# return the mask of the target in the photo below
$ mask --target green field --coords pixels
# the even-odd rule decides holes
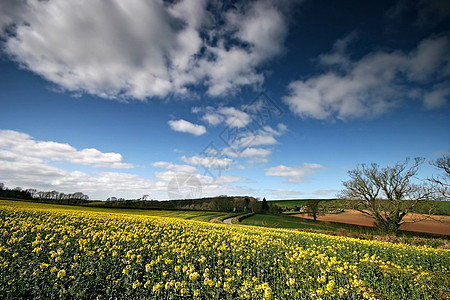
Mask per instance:
[[[299,207],[305,206],[307,202],[311,200],[319,200],[323,202],[334,200],[332,199],[292,199],[290,200],[274,200],[268,201],[269,205],[271,203],[279,206],[282,208],[292,208],[296,206]]]
[[[352,208],[351,202],[347,200],[335,199],[294,199],[290,200],[276,200],[268,201],[268,203],[276,204],[282,208],[291,209],[295,207],[299,208],[305,205],[308,201],[313,200],[321,200],[320,204],[327,207],[334,208],[338,208],[347,209]],[[430,207],[434,207],[433,213],[437,215],[450,215],[450,201],[423,201],[421,205],[416,208],[413,212],[418,213],[425,213],[425,214],[429,212]]]
[[[240,224],[245,225],[260,226],[274,228],[284,228],[305,230],[320,231],[322,232],[325,231],[335,232],[339,230],[346,230],[351,231],[357,233],[372,233],[375,231],[371,228],[335,223],[330,223],[310,220],[293,217],[286,215],[275,215],[261,214],[257,214],[247,218],[243,220]]]

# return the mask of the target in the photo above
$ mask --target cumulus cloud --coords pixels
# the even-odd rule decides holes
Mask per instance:
[[[324,166],[319,164],[309,163],[305,163],[300,166],[296,166],[288,167],[290,166],[281,165],[273,167],[266,169],[265,175],[268,176],[283,177],[287,177],[286,182],[291,183],[298,183],[303,182],[308,175],[313,174],[320,170],[324,168]]]
[[[188,174],[199,180],[202,186],[202,196],[215,196],[219,194],[249,194],[249,190],[231,185],[247,179],[237,176],[219,176],[215,178],[202,175],[195,166],[184,164],[177,164],[165,161],[153,162],[152,166],[163,170],[154,172],[155,180],[143,177],[136,174],[120,172],[97,172],[89,173],[89,169],[85,167],[88,171],[69,170],[50,164],[55,161],[61,161],[87,165],[89,167],[130,167],[132,166],[121,161],[112,162],[103,158],[96,151],[93,156],[89,151],[78,151],[69,145],[52,142],[43,142],[34,140],[27,134],[14,131],[2,130],[0,134],[0,177],[2,182],[9,187],[35,188],[39,190],[49,191],[54,190],[66,193],[71,193],[80,191],[90,196],[90,198],[104,200],[110,197],[140,198],[143,194],[149,194],[151,199],[168,199],[168,186],[172,179],[180,174]]]
[[[201,113],[204,115],[200,118],[209,125],[214,126],[218,125],[224,122],[227,127],[232,128],[242,128],[246,126],[252,122],[252,117],[246,112],[242,110],[235,107],[226,106],[217,108],[209,106],[205,107],[194,107],[192,110],[193,113]]]
[[[215,126],[221,123],[224,119],[225,118],[221,115],[216,113],[205,113],[202,117],[201,119],[207,123],[212,126]]]
[[[230,148],[224,148],[223,153],[227,156],[235,158],[242,158],[247,159],[248,163],[252,164],[255,163],[264,163],[268,161],[268,159],[272,152],[272,150],[270,149],[252,147],[248,147],[238,152]]]
[[[288,198],[297,198],[301,195],[303,195],[303,193],[298,191],[282,189],[266,189],[266,191],[272,195],[271,199],[282,199],[284,200]]]
[[[205,87],[209,96],[219,96],[236,92],[243,86],[261,84],[265,78],[260,68],[273,57],[282,53],[288,27],[286,10],[277,1],[261,0],[249,2],[241,1],[229,6],[213,0],[183,0],[170,3],[162,0],[148,1],[143,0],[126,3],[119,1],[89,1],[73,2],[61,0],[41,1],[36,0],[22,1],[8,1],[1,1],[0,18],[1,29],[9,28],[13,33],[1,32],[5,40],[4,51],[22,66],[66,90],[78,93],[87,93],[106,98],[144,100],[149,97],[166,97],[170,94],[187,95],[193,86]]]
[[[219,108],[217,112],[223,116],[224,116],[225,122],[228,127],[235,128],[241,128],[247,126],[252,120],[250,115],[245,112],[240,110],[233,107],[221,107],[223,108]]]
[[[232,161],[228,159],[218,160],[213,163],[214,158],[210,158],[194,156],[192,157],[181,157],[182,160],[192,165],[185,165],[175,164],[171,162],[160,161],[153,163],[153,166],[165,170],[160,172],[155,172],[155,177],[159,180],[158,183],[166,187],[169,193],[169,198],[179,197],[183,195],[192,195],[191,188],[195,188],[197,192],[201,190],[201,195],[196,195],[197,197],[214,196],[225,194],[249,194],[249,190],[241,187],[232,185],[248,179],[240,176],[224,175],[220,175],[213,177],[200,174],[199,170],[193,165],[206,168],[216,168],[216,163],[225,168]]]
[[[449,97],[448,86],[450,86],[450,41],[448,37],[437,37],[424,40],[413,50],[408,53],[397,51],[389,52],[379,51],[368,54],[357,61],[352,61],[346,53],[346,46],[351,39],[340,40],[331,54],[319,56],[319,61],[321,65],[329,70],[322,74],[303,80],[292,81],[288,86],[288,95],[282,99],[290,107],[291,111],[303,118],[313,118],[323,120],[336,118],[344,120],[367,117],[373,117],[383,114],[398,105],[400,101],[410,101],[418,98],[422,100],[425,106],[429,108],[441,106],[447,102]],[[410,88],[411,83],[415,85],[414,89]]]
[[[278,142],[275,137],[283,135],[287,130],[287,126],[281,123],[277,124],[277,130],[267,125],[262,128],[255,131],[242,131],[239,135],[235,140],[232,146],[234,148],[240,148],[245,147],[268,146],[278,144]]]
[[[333,189],[321,189],[314,192],[315,195],[331,197],[335,197],[340,191],[341,190]]]
[[[120,169],[133,168],[133,164],[125,163],[120,153],[104,153],[96,149],[91,148],[78,150],[68,144],[49,141],[39,141],[35,140],[30,136],[24,133],[10,130],[0,130],[0,148],[3,152],[4,158],[11,156],[22,155],[31,159],[44,159],[52,161],[63,161],[72,163],[97,167],[113,168]]]
[[[166,186],[160,183],[134,174],[130,174],[119,172],[99,172],[92,175],[77,170],[71,171],[50,165],[51,159],[41,153],[35,153],[27,151],[22,152],[25,148],[12,150],[3,144],[0,148],[0,177],[5,184],[11,187],[20,186],[24,188],[34,188],[47,191],[54,190],[67,193],[71,193],[80,191],[90,196],[91,199],[105,199],[110,196],[123,197],[134,197],[138,198],[142,195],[150,192],[154,195],[166,190]],[[4,142],[3,135],[0,141]],[[22,137],[27,137],[24,133]]]
[[[182,156],[180,158],[183,162],[188,163],[192,165],[201,166],[205,168],[218,168],[225,169],[229,167],[233,162],[233,160],[229,158],[225,157],[215,157],[201,156],[195,155],[191,157]]]
[[[162,169],[170,170],[171,171],[175,171],[183,173],[192,173],[190,174],[198,173],[198,172],[197,168],[194,167],[189,165],[185,165],[175,164],[171,162],[163,161],[159,161],[152,164],[155,167]]]
[[[189,133],[198,136],[202,135],[206,133],[206,129],[204,126],[195,124],[192,123],[182,119],[178,120],[170,120],[168,123],[172,130],[180,132]]]
[[[224,151],[230,150],[234,152],[241,152],[249,147],[268,146],[279,144],[275,137],[280,136],[287,132],[287,126],[282,123],[277,124],[276,128],[266,125],[262,126],[258,121],[257,115],[262,109],[260,101],[256,103],[245,107],[247,111],[234,107],[221,107],[215,108],[210,106],[204,107],[194,107],[191,111],[197,114],[202,114],[201,119],[213,127],[223,123],[227,126],[220,135],[222,139],[229,147],[229,149],[224,149]]]

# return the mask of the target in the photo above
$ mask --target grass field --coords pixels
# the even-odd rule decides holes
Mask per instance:
[[[311,220],[304,219],[292,217],[284,215],[257,214],[243,220],[241,224],[245,225],[260,226],[274,228],[284,228],[297,229],[312,230],[335,231],[344,228],[353,231],[363,233],[367,233],[374,231],[369,228],[363,228],[356,226],[349,226],[344,224],[340,224],[320,222],[315,222]]]
[[[348,201],[339,199],[294,199],[290,200],[276,200],[268,201],[268,203],[272,203],[277,205],[283,208],[287,208],[291,209],[295,207],[301,207],[305,205],[308,201],[313,200],[320,200],[322,206],[337,208],[342,208],[344,209],[352,207]],[[430,206],[434,206],[434,214],[441,215],[450,215],[450,201],[423,201],[422,205],[418,206],[414,211],[416,213],[429,213]]]
[[[119,210],[115,211],[84,208],[69,209],[63,206],[0,201],[0,299],[32,298],[68,298],[104,299],[111,298],[184,299],[411,299],[447,299],[450,295],[450,250],[410,246],[309,233],[249,226],[231,226],[163,216],[150,216],[154,211]]]
[[[282,208],[292,208],[296,206],[299,207],[305,206],[307,202],[311,200],[319,200],[323,202],[327,201],[331,201],[334,199],[293,199],[291,200],[274,200],[268,201],[269,204],[272,203],[277,205],[281,207]]]

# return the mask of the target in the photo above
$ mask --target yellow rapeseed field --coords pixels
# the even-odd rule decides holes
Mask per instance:
[[[111,298],[182,299],[450,299],[450,251],[307,233],[242,226],[235,226],[152,216],[95,212],[88,209],[50,209],[45,205],[29,207],[28,203],[0,201],[0,298],[66,298],[107,299]]]

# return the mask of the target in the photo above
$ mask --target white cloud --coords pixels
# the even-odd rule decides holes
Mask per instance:
[[[436,107],[445,104],[448,100],[448,92],[444,89],[437,87],[450,86],[450,42],[448,36],[423,40],[411,53],[404,53],[399,51],[370,53],[358,61],[353,61],[344,53],[350,39],[338,41],[341,45],[335,46],[332,54],[320,56],[319,60],[322,65],[332,68],[324,73],[305,80],[292,81],[288,86],[289,94],[282,99],[290,107],[291,111],[303,118],[312,118],[324,120],[337,118],[343,120],[377,116],[385,113],[397,105],[401,101],[411,100],[418,97],[422,99],[426,107]],[[412,92],[409,85],[413,83],[418,87]],[[435,90],[435,94],[430,94]],[[427,86],[431,85],[431,89]]]
[[[287,199],[299,198],[303,193],[298,191],[282,189],[266,189],[267,192],[271,194],[271,197],[267,197],[268,199],[270,198],[271,200],[276,199],[286,200]]]
[[[24,188],[33,188],[46,191],[55,190],[67,193],[71,193],[80,191],[88,195],[93,199],[105,199],[110,196],[123,197],[133,197],[138,198],[142,195],[150,192],[152,196],[167,190],[166,186],[154,181],[132,174],[113,172],[100,172],[92,175],[79,171],[70,171],[49,165],[46,159],[34,156],[31,152],[18,153],[7,150],[0,149],[0,177],[5,184],[11,187],[20,186]]]
[[[224,107],[214,108],[210,106],[205,107],[195,107],[190,110],[194,113],[204,113],[204,115],[200,118],[211,126],[215,126],[223,122],[230,128],[242,128],[246,126],[253,121],[251,116],[247,113],[237,108],[233,107]]]
[[[172,130],[180,132],[189,133],[198,136],[202,135],[206,133],[206,129],[204,126],[195,124],[192,123],[182,119],[178,120],[170,120],[168,123]]]
[[[234,186],[235,183],[248,180],[247,178],[229,175],[223,175],[215,177],[200,175],[198,169],[190,165],[185,165],[175,164],[171,162],[160,161],[154,163],[153,166],[167,170],[160,172],[155,172],[155,177],[159,180],[158,183],[168,189],[169,194],[169,198],[178,197],[183,198],[184,195],[191,195],[193,186],[197,192],[201,190],[201,195],[194,193],[196,197],[200,197],[215,196],[224,194],[235,195],[244,195],[249,194],[249,190],[245,188]],[[218,166],[225,167],[232,161],[228,159],[216,160],[213,158],[203,158],[195,156],[189,158],[183,157],[180,159],[186,162],[207,168],[214,168]],[[177,182],[173,183],[175,179]]]
[[[287,126],[281,123],[276,127],[279,129],[274,129],[267,125],[263,128],[255,131],[246,130],[241,132],[238,132],[231,146],[236,152],[240,148],[244,148],[262,146],[269,146],[279,144],[275,137],[283,135],[287,130]]]
[[[171,162],[161,161],[159,161],[152,164],[155,167],[162,169],[171,170],[169,171],[174,171],[182,173],[192,173],[190,174],[198,173],[198,172],[197,168],[194,167],[189,165],[185,165],[175,164]]]
[[[229,167],[233,162],[233,160],[229,158],[225,157],[221,158],[222,157],[210,157],[194,155],[195,156],[189,157],[183,156],[179,158],[184,162],[192,165],[201,166],[205,168],[218,168],[225,169]]]
[[[267,168],[265,174],[266,176],[285,177],[287,178],[286,182],[291,183],[298,183],[303,182],[308,175],[313,174],[320,170],[324,168],[324,166],[319,164],[305,163],[300,166],[292,166],[292,167],[281,165],[275,167]]]
[[[450,97],[450,86],[441,85],[440,86],[436,86],[432,91],[426,93],[423,98],[425,107],[428,109],[433,109],[438,108],[444,106]]]
[[[315,195],[330,197],[336,197],[336,196],[340,191],[341,190],[333,189],[321,189],[314,192]]]
[[[207,114],[203,115],[201,119],[209,124],[209,125],[214,126],[218,125],[219,124],[224,120],[223,116],[218,114],[212,113],[205,113]]]
[[[202,194],[197,196],[213,196],[221,194],[251,194],[244,188],[231,185],[247,179],[237,176],[219,176],[215,178],[200,175],[196,167],[189,165],[177,164],[165,161],[154,162],[152,165],[163,170],[154,173],[156,180],[149,179],[135,174],[119,172],[95,172],[91,174],[77,170],[71,171],[50,165],[51,161],[58,160],[70,161],[69,151],[73,157],[79,157],[69,145],[50,142],[36,146],[40,141],[32,140],[29,135],[13,131],[1,130],[0,135],[0,177],[2,182],[9,187],[35,188],[39,190],[50,191],[54,190],[66,193],[71,193],[80,191],[90,196],[90,198],[104,200],[109,197],[139,198],[145,194],[150,194],[150,199],[169,200],[169,184],[176,176],[189,174],[202,183]],[[88,166],[93,166],[105,163],[103,159],[99,161],[96,151],[93,156],[88,150],[87,158],[81,162],[92,161]],[[20,143],[23,148],[14,148]],[[50,154],[59,159],[51,159]],[[113,162],[112,166],[117,166]]]
[[[216,178],[215,183],[218,184],[226,184],[239,182],[244,181],[248,180],[247,179],[243,177],[239,176],[223,175],[225,176],[220,176]]]
[[[27,134],[10,130],[0,130],[0,149],[4,151],[4,153],[12,153],[15,155],[22,155],[25,157],[43,159],[54,161],[63,161],[72,163],[97,167],[114,168],[120,169],[127,168],[133,168],[133,165],[125,162],[124,161],[121,154],[117,153],[104,153],[96,149],[91,148],[78,150],[68,144],[49,141],[37,141]]]
[[[249,3],[242,1],[226,9],[220,2],[204,0],[183,0],[170,3],[161,0],[124,2],[120,1],[89,1],[73,2],[61,0],[44,1],[30,0],[19,5],[8,0],[0,5],[0,28],[15,28],[14,34],[2,34],[5,38],[4,50],[15,60],[26,68],[68,91],[93,94],[101,97],[119,99],[137,99],[144,100],[149,97],[165,97],[171,94],[184,95],[190,93],[191,86],[204,86],[211,97],[237,92],[242,86],[262,84],[264,76],[260,70],[264,63],[283,52],[283,44],[287,34],[287,18],[285,12],[276,1],[259,0]],[[240,42],[230,47],[230,38]]]
[[[244,158],[249,159],[250,164],[251,163],[256,163],[267,162],[269,157],[272,152],[272,151],[268,149],[260,148],[248,147],[239,152],[232,150],[234,149],[228,148],[223,149],[223,153],[227,156],[235,158]]]
[[[252,120],[250,115],[245,112],[242,111],[233,107],[223,107],[218,109],[218,113],[224,116],[225,120],[225,122],[229,127],[234,128],[241,128],[247,126]]]

